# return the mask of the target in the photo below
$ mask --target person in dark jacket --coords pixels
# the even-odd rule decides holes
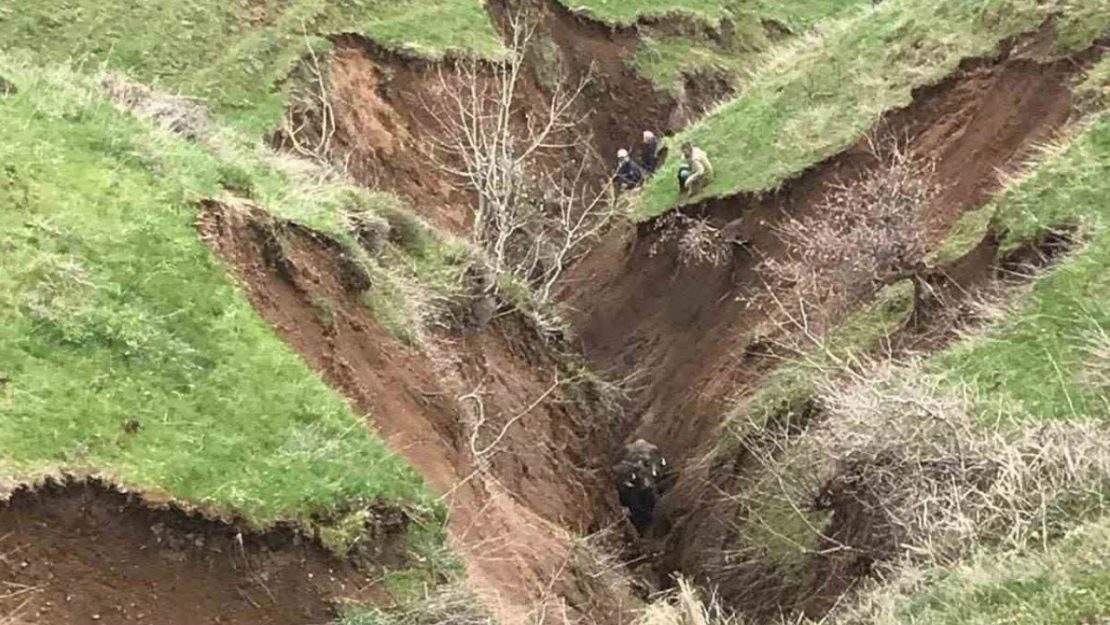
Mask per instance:
[[[658,140],[653,132],[646,129],[643,133],[643,140],[641,146],[641,154],[640,163],[645,172],[649,174],[654,173],[658,165],[658,153],[659,147]]]
[[[637,187],[643,182],[643,170],[629,156],[628,150],[623,149],[618,150],[618,167],[616,177],[618,182],[623,190],[629,190]]]

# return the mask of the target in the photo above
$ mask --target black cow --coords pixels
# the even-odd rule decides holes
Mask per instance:
[[[621,504],[629,510],[629,519],[642,535],[652,522],[657,498],[668,489],[673,482],[674,475],[664,458],[656,446],[642,439],[638,439],[624,448],[621,458],[614,468],[616,484]]]

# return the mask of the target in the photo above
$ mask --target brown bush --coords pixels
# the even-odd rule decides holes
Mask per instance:
[[[767,259],[760,267],[771,283],[795,287],[802,302],[821,308],[829,318],[838,318],[843,312],[855,308],[881,286],[902,279],[913,279],[919,288],[918,297],[922,297],[925,245],[922,219],[926,209],[939,192],[934,160],[918,157],[894,139],[870,140],[870,149],[878,164],[853,181],[835,183],[813,213],[800,219],[792,219],[778,229],[778,234],[790,252],[785,259]]]

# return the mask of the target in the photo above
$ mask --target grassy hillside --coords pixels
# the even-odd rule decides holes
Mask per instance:
[[[735,82],[742,82],[759,63],[759,55],[773,46],[776,41],[790,34],[800,34],[822,21],[849,14],[869,5],[867,0],[804,0],[792,2],[780,2],[768,0],[735,0],[728,2],[706,2],[699,0],[635,0],[631,2],[617,2],[613,0],[566,0],[564,4],[607,22],[625,25],[643,21],[638,28],[640,37],[635,58],[636,69],[666,90],[676,91],[683,77],[710,74],[728,77]],[[684,26],[676,28],[674,21],[678,21]]]
[[[1052,272],[1038,281],[1032,291],[1016,304],[1016,313],[983,337],[964,344],[938,359],[937,366],[953,379],[984,390],[984,419],[993,419],[1002,412],[1024,421],[1040,422],[1074,418],[1110,418],[1110,378],[1106,376],[1110,362],[1110,280],[1110,219],[1104,205],[1110,194],[1110,117],[1104,115],[1078,140],[1012,187],[995,205],[994,228],[1007,233],[1006,243],[1015,245],[1053,227],[1079,224],[1083,242],[1079,250]]]
[[[224,185],[250,186],[287,214],[313,215],[330,205],[325,195],[301,193],[277,171],[266,170],[255,154],[230,148],[224,158],[115,109],[95,91],[90,79],[63,69],[45,69],[0,54],[0,74],[17,86],[19,92],[0,97],[0,113],[7,121],[0,151],[0,335],[0,357],[5,381],[0,386],[1,477],[9,482],[60,470],[105,474],[133,488],[153,490],[218,510],[240,513],[257,523],[340,513],[380,499],[428,516],[437,509],[419,477],[367,430],[340,397],[326,386],[262,321],[197,236],[194,226],[196,199],[221,195]]]
[[[321,36],[329,33],[352,32],[366,35],[384,45],[410,49],[421,55],[438,56],[451,49],[495,57],[501,50],[500,40],[479,0],[402,0],[394,3],[377,0],[278,0],[218,2],[213,0],[127,3],[92,0],[13,0],[0,7],[0,49],[32,50],[40,62],[74,62],[91,69],[103,66],[122,70],[137,78],[168,90],[202,98],[209,107],[232,118],[258,134],[270,130],[279,119],[284,98],[282,82],[295,60],[327,45]]]
[[[748,85],[743,94],[671,140],[676,144],[687,139],[705,148],[713,164],[716,176],[703,195],[723,195],[772,189],[801,170],[855,142],[887,109],[907,104],[912,88],[937,81],[951,72],[962,59],[990,54],[1002,39],[1038,29],[1049,16],[1062,15],[1057,24],[1057,53],[1086,45],[1110,24],[1110,4],[1103,0],[1054,0],[1048,3],[1031,0],[889,0],[862,15],[827,27],[821,38],[804,40],[775,54]],[[692,199],[678,197],[673,177],[680,159],[674,159],[644,189],[637,217],[644,220]]]

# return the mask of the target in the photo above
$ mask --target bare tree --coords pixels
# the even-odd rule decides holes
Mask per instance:
[[[792,219],[779,228],[778,234],[790,251],[786,259],[767,259],[761,267],[772,281],[793,285],[803,303],[819,305],[832,317],[854,307],[873,293],[876,287],[904,279],[912,279],[915,286],[915,307],[919,307],[928,297],[924,260],[926,252],[923,223],[924,212],[939,192],[934,160],[918,157],[892,137],[877,139],[871,137],[868,144],[879,165],[857,179],[836,184],[812,213],[800,219]]]
[[[502,62],[488,65],[475,60],[460,61],[452,72],[440,70],[441,104],[428,108],[443,127],[434,149],[435,165],[452,175],[475,197],[472,237],[486,252],[491,270],[498,275],[511,274],[530,283],[543,303],[550,300],[561,273],[581,250],[582,244],[598,234],[613,213],[607,185],[597,183],[593,173],[602,167],[581,118],[576,114],[576,104],[588,82],[588,78],[573,84],[564,78],[558,81],[541,105],[525,103],[521,93],[524,66],[537,26],[523,8],[508,14],[508,57]]]

